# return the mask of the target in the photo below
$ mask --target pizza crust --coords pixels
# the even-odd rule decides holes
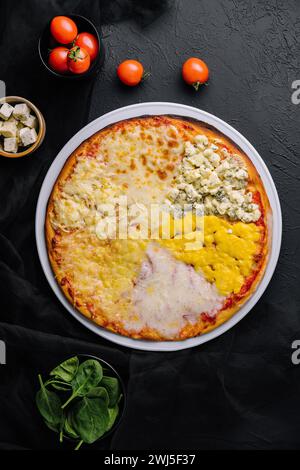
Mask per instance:
[[[70,303],[89,319],[104,328],[116,333],[138,339],[145,339],[158,341],[167,340],[182,340],[203,334],[216,328],[233,316],[252,295],[264,274],[270,248],[272,229],[272,217],[270,205],[260,177],[253,164],[243,151],[234,144],[231,140],[215,129],[195,120],[170,116],[159,116],[149,117],[145,116],[120,122],[109,126],[95,134],[80,145],[67,160],[54,186],[48,202],[45,224],[45,233],[49,258],[57,282]],[[239,155],[243,160],[248,170],[249,178],[248,188],[253,192],[258,192],[260,196],[260,206],[263,214],[261,222],[263,229],[263,238],[261,242],[261,255],[256,272],[252,274],[251,280],[245,280],[250,284],[244,292],[233,297],[233,304],[220,311],[214,320],[201,316],[196,324],[187,324],[178,334],[171,338],[165,336],[160,332],[146,326],[139,331],[133,331],[124,327],[122,321],[110,320],[109,315],[100,309],[95,312],[92,305],[77,293],[75,294],[76,286],[72,286],[72,280],[67,278],[61,270],[57,248],[65,234],[61,230],[54,229],[51,221],[55,215],[54,200],[60,197],[60,188],[70,177],[76,165],[78,158],[83,157],[93,158],[98,153],[104,138],[118,131],[127,130],[137,125],[156,128],[161,126],[174,127],[178,130],[179,139],[188,140],[198,134],[203,134],[218,141],[218,145],[225,146],[229,151]]]

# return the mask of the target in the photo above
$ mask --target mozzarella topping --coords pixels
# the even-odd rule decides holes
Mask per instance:
[[[168,251],[154,244],[149,244],[146,252],[147,258],[143,263],[137,283],[132,294],[133,301],[136,316],[127,322],[128,329],[140,329],[144,327],[153,328],[169,337],[175,336],[188,323],[196,324],[202,312],[214,318],[223,303],[224,297],[218,294],[216,287],[205,280],[201,273],[196,273],[193,267],[176,260]]]

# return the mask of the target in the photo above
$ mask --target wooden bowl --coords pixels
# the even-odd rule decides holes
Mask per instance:
[[[37,139],[35,143],[20,152],[14,153],[7,152],[0,148],[0,156],[11,158],[18,158],[26,156],[34,152],[42,143],[44,139],[46,130],[46,126],[44,118],[42,114],[39,110],[33,103],[26,99],[21,97],[15,96],[7,96],[9,97],[0,98],[0,106],[6,102],[10,104],[26,103],[38,120]]]

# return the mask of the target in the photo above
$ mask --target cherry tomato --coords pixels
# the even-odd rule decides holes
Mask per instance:
[[[75,74],[80,74],[85,72],[89,69],[90,65],[90,57],[87,51],[83,48],[78,46],[75,46],[69,50],[68,57],[68,67],[69,71]]]
[[[51,21],[50,26],[50,30],[51,34],[58,43],[64,44],[68,44],[72,42],[76,38],[78,31],[75,22],[71,19],[65,16],[55,16]]]
[[[97,38],[92,34],[87,32],[81,32],[83,33],[79,33],[75,41],[75,45],[82,47],[89,53],[92,62],[97,57],[99,50],[99,46]]]
[[[61,46],[55,48],[50,52],[48,60],[48,63],[51,68],[57,72],[63,74],[67,72],[68,72],[68,66],[67,62],[69,50],[66,48]]]
[[[126,60],[120,64],[117,69],[117,74],[120,80],[125,84],[129,86],[134,86],[140,83],[143,77],[144,71],[143,65],[139,62],[135,60]]]
[[[187,84],[194,86],[195,89],[198,90],[199,86],[207,82],[209,75],[209,70],[205,62],[200,59],[192,57],[188,59],[183,65],[182,70],[182,74],[183,78]]]

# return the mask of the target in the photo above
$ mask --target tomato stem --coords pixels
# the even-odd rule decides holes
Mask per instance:
[[[144,71],[142,77],[142,79],[140,80],[144,81],[150,78],[151,74],[149,71]]]
[[[192,85],[196,91],[198,91],[200,86],[202,83],[199,81],[196,82],[192,84]]]

